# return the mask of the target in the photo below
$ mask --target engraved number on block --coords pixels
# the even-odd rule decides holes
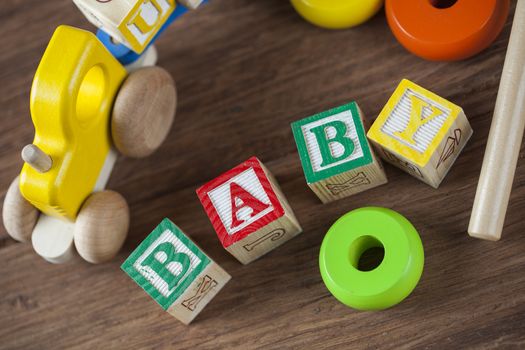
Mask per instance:
[[[182,302],[182,306],[186,307],[188,310],[193,311],[198,307],[198,305],[206,296],[212,289],[218,285],[218,282],[208,275],[205,275],[202,280],[198,286],[197,290],[194,295],[187,299]]]
[[[254,250],[255,247],[264,242],[268,240],[273,241],[271,242],[276,241],[283,237],[284,236],[286,232],[284,229],[280,228],[271,231],[252,242],[247,244],[243,245],[243,247],[246,251],[250,251]]]
[[[460,144],[462,136],[462,130],[458,128],[454,130],[453,135],[448,137],[444,147],[440,155],[440,156],[436,169],[453,155],[454,155]]]
[[[388,117],[382,128],[383,132],[396,139],[417,152],[424,153],[443,125],[451,113],[450,110],[434,101],[427,98],[410,89],[407,89]]]
[[[352,112],[349,110],[306,124],[301,127],[313,170],[317,172],[338,166],[338,165],[363,157],[363,152],[352,116]]]
[[[273,206],[253,168],[249,169],[230,179],[208,193],[210,199],[217,212],[219,217],[225,228],[228,235],[233,235],[274,210]]]
[[[334,184],[328,183],[326,184],[326,188],[335,196],[353,188],[364,185],[368,185],[372,182],[367,178],[366,173],[360,172],[348,180],[344,182],[338,184],[332,183]]]

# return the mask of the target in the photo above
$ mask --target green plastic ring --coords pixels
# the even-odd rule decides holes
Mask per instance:
[[[424,262],[424,254],[422,242],[415,228],[405,217],[390,209],[375,207],[366,207],[349,212],[336,221],[328,231],[322,243],[319,258],[319,265],[322,278],[329,291],[341,302],[350,307],[361,310],[380,310],[396,305],[408,296],[416,286],[422,274]],[[359,260],[364,252],[373,247],[384,247],[384,257],[380,264],[371,271],[362,271],[358,269]]]

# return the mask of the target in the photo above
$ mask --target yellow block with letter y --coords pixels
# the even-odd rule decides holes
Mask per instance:
[[[35,131],[34,144],[52,158],[52,169],[42,174],[25,163],[20,178],[20,189],[24,197],[42,212],[48,215],[74,220],[84,200],[92,192],[111,146],[109,125],[113,103],[119,88],[127,73],[120,63],[111,55],[92,33],[68,26],[59,26],[53,35],[43,56],[35,75],[31,91],[31,113]]]
[[[423,88],[404,78],[399,85],[371,127],[367,135],[370,140],[390,151],[421,167],[425,167],[435,153],[438,147],[446,137],[451,127],[462,113],[462,109],[458,106]]]

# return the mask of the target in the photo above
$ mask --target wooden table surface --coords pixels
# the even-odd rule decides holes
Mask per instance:
[[[30,244],[15,243],[0,226],[0,349],[104,349],[173,348],[180,349],[387,348],[525,348],[525,161],[520,159],[502,240],[496,243],[472,239],[466,233],[510,31],[512,15],[494,45],[476,57],[457,63],[426,62],[406,52],[394,39],[382,13],[355,30],[325,31],[305,23],[284,0],[214,0],[208,5],[176,21],[158,42],[159,62],[177,80],[179,96],[178,115],[166,143],[151,157],[140,160],[119,158],[108,187],[121,193],[129,203],[132,217],[129,236],[121,253],[110,263],[94,266],[79,260],[65,265],[51,265],[35,255]],[[356,99],[370,121],[374,120],[401,78],[407,78],[462,106],[475,132],[438,191],[387,164],[389,184],[324,206],[306,186],[289,123],[304,117]],[[325,232],[338,217],[352,209],[371,205],[390,207],[409,218],[421,234],[426,256],[424,273],[414,292],[400,305],[381,312],[359,312],[343,306],[332,297],[323,284],[318,269],[318,251]],[[258,156],[277,177],[305,232],[256,262],[243,266],[222,248],[194,192],[197,187],[253,155]],[[2,0],[0,4],[0,31],[3,35],[0,57],[0,197],[23,165],[18,152],[31,141],[34,133],[29,113],[29,95],[32,77],[54,28],[63,23],[93,30],[70,0]],[[167,314],[119,269],[122,261],[165,216],[180,225],[205,251],[234,277],[188,328]]]

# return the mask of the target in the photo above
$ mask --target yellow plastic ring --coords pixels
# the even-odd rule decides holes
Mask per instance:
[[[341,29],[353,27],[362,24],[376,14],[381,8],[383,4],[383,0],[297,0],[291,0],[292,5],[301,16],[308,21],[317,26],[330,29]]]

